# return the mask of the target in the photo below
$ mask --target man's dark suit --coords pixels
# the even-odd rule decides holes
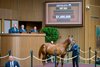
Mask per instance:
[[[25,32],[26,32],[26,29],[21,29],[23,28],[19,29],[19,31],[20,33]]]
[[[18,28],[15,28],[13,27],[9,29],[9,33],[19,33],[19,32]]]
[[[37,30],[31,29],[31,32],[39,32]]]
[[[20,67],[19,63],[16,61],[12,62],[14,63],[14,67]],[[7,63],[6,61],[5,67],[10,67],[10,61],[8,61]]]

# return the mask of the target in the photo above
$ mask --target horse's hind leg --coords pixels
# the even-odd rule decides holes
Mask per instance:
[[[56,67],[58,67],[59,63],[59,60],[61,59],[57,58],[55,59],[57,60]]]
[[[43,61],[47,58],[46,57],[44,54],[42,60],[43,60],[42,63],[43,63],[43,67],[44,67],[44,66],[46,62],[47,61]]]

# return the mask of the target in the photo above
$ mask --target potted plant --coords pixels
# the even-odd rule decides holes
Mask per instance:
[[[46,34],[45,39],[46,42],[52,42],[50,41],[56,42],[58,40],[59,36],[59,32],[57,28],[53,27],[44,27],[41,29],[41,33],[42,32]]]

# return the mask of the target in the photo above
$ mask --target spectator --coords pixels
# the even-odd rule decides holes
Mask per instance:
[[[9,56],[9,61],[5,63],[5,67],[20,67],[19,63],[16,61],[15,61],[13,56]]]
[[[19,33],[19,31],[16,24],[14,24],[14,26],[9,29],[9,33]]]
[[[33,29],[31,29],[31,32],[36,32],[37,34],[38,31],[36,26],[35,25]]]
[[[26,32],[26,28],[25,30],[24,25],[21,25],[21,28],[19,30],[20,33]]]

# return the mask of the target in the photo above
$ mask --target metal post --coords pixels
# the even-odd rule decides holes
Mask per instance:
[[[33,67],[33,50],[30,51],[31,55],[31,67]]]
[[[55,67],[57,66],[57,62],[56,58],[57,60],[56,50],[54,51],[55,61]]]
[[[91,47],[89,47],[89,64],[91,64],[91,59],[90,61],[91,55]]]
[[[95,49],[95,67],[96,67],[96,63],[97,55],[97,51]]]
[[[9,56],[11,56],[11,50],[8,51]]]

